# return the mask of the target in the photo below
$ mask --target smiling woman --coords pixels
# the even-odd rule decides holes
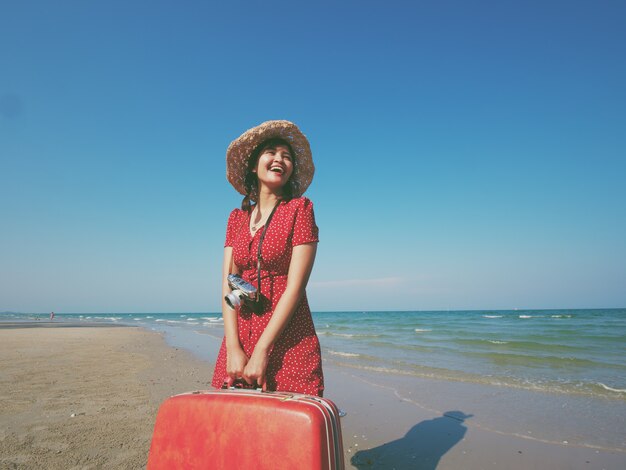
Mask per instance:
[[[227,153],[227,178],[239,193],[244,195],[241,208],[231,211],[227,226],[222,281],[224,300],[222,307],[225,334],[217,360],[212,385],[217,388],[238,382],[244,386],[260,386],[267,390],[298,392],[321,396],[324,388],[320,348],[305,290],[315,260],[318,238],[318,231],[311,201],[302,195],[311,182],[314,170],[309,142],[296,125],[288,121],[268,121],[248,131],[230,144]]]
[[[272,138],[259,145],[252,154],[249,160],[248,171],[246,175],[246,195],[242,203],[242,210],[251,210],[251,200],[258,200],[259,181],[269,188],[273,188],[281,192],[283,200],[290,200],[293,196],[293,184],[290,179],[295,167],[294,151],[286,140],[279,138]],[[257,209],[254,220],[256,225],[261,221],[260,213]],[[263,222],[268,218],[264,217]]]

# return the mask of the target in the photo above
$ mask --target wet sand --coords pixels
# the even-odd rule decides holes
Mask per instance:
[[[154,421],[159,404],[170,395],[209,387],[213,364],[199,359],[186,351],[170,347],[160,334],[132,327],[90,326],[37,322],[38,327],[0,326],[0,468],[82,469],[99,468],[137,469],[145,467]],[[626,449],[572,444],[506,431],[499,427],[491,427],[479,418],[487,410],[466,399],[468,389],[458,384],[442,383],[423,379],[386,386],[384,376],[332,366],[326,366],[326,395],[348,413],[342,420],[346,468],[451,469],[505,468],[512,469],[626,469]],[[503,394],[491,386],[471,389],[475,396]],[[417,398],[429,393],[436,395],[436,400],[425,401]]]

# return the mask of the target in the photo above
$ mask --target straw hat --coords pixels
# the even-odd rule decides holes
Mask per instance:
[[[239,193],[246,196],[245,179],[249,159],[256,146],[269,139],[278,137],[283,139],[289,143],[295,153],[295,170],[291,177],[293,188],[293,197],[299,197],[304,193],[312,181],[315,170],[310,147],[308,140],[294,123],[284,120],[270,120],[248,130],[230,144],[227,150],[226,157],[227,169],[226,174],[228,180]]]

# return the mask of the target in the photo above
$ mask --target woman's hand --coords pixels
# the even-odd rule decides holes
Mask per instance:
[[[226,370],[228,375],[225,379],[228,387],[232,386],[235,381],[243,377],[244,371],[248,362],[248,358],[244,351],[239,347],[234,347],[232,348],[227,348],[227,365]]]
[[[248,384],[252,385],[256,384],[264,390],[266,390],[266,371],[269,360],[269,352],[257,346],[254,351],[245,368],[242,377]]]

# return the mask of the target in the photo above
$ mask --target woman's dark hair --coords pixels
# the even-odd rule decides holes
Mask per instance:
[[[293,197],[293,177],[295,173],[297,157],[290,143],[284,139],[276,137],[264,141],[257,146],[252,152],[248,161],[245,178],[245,184],[246,194],[242,201],[241,209],[248,212],[252,209],[252,202],[258,202],[258,180],[256,172],[253,171],[257,164],[259,156],[268,148],[274,148],[281,145],[287,147],[292,158],[293,170],[292,174],[290,178],[283,188],[282,201],[290,201]]]

